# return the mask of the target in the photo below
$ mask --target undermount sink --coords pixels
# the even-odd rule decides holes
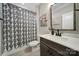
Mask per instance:
[[[78,39],[72,37],[61,35],[63,36],[59,36],[48,34],[43,36],[43,37],[47,38],[53,41],[64,43],[71,43],[76,42],[74,41]]]
[[[64,41],[68,41],[69,38],[68,38],[64,36],[59,37],[61,36],[54,36],[52,37],[56,40]]]
[[[69,38],[65,37],[61,37],[61,40],[64,41],[68,41]]]

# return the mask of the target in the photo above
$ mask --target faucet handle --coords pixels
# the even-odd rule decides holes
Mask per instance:
[[[59,33],[59,29],[57,29],[58,34]]]
[[[61,36],[61,32],[60,34],[59,29],[57,29],[56,37],[57,36]]]
[[[59,33],[59,36],[61,36],[61,33]]]

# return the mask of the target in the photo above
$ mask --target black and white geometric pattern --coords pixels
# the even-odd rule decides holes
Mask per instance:
[[[36,18],[36,14],[32,12],[17,6],[9,3],[4,3],[2,4],[3,14],[3,45],[2,49],[3,47],[3,52],[12,50],[13,49],[24,46],[24,45],[28,45],[26,44],[37,39],[37,29]]]

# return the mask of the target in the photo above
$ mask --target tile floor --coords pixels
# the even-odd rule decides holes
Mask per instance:
[[[9,56],[40,56],[40,47],[36,47],[32,48],[31,47],[27,48],[24,50],[19,51]]]

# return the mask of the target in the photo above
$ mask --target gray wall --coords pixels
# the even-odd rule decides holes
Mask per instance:
[[[49,29],[50,25],[49,27],[50,22],[49,24],[50,18],[50,14],[48,13],[50,13],[49,9],[50,11],[50,7],[49,3],[41,3],[39,9],[39,15],[40,13],[39,17],[40,17],[44,15],[45,13],[48,21],[47,24],[47,26],[40,26],[40,23],[39,24],[39,34],[48,34],[50,32]],[[40,20],[38,21],[40,22]],[[41,18],[39,18],[39,19],[40,19]]]

